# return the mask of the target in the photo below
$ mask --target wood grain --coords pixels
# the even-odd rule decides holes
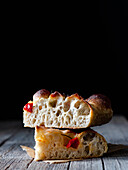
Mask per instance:
[[[8,121],[4,122],[0,122],[0,170],[9,169],[32,169],[36,170],[40,169],[57,170],[63,170],[67,169],[72,170],[82,169],[86,170],[111,170],[124,170],[128,169],[128,149],[117,151],[113,153],[107,154],[100,158],[96,158],[88,159],[80,161],[74,161],[65,163],[55,164],[49,164],[42,161],[36,162],[25,153],[20,147],[20,145],[25,145],[33,148],[35,143],[34,140],[34,129],[28,128],[23,128],[22,122],[17,121],[13,121],[9,122]],[[128,145],[128,121],[122,116],[115,116],[117,117],[113,117],[112,121],[108,124],[92,128],[103,135],[109,143],[117,144],[121,144]]]

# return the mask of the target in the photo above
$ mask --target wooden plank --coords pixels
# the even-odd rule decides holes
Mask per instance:
[[[117,144],[123,144],[128,145],[128,134],[126,129],[128,129],[128,122],[125,118],[121,116],[116,116],[118,117],[113,117],[112,121],[108,124],[102,126],[102,128],[100,127],[95,127],[94,129],[103,134],[104,136],[107,140],[109,142]],[[122,150],[124,151],[119,151],[105,156],[102,158],[105,170],[110,170],[108,169],[117,170],[117,169],[126,170],[128,167],[128,150]]]
[[[30,128],[23,128],[19,129],[17,133],[10,138],[6,143],[11,143],[9,144],[13,143],[11,144],[16,143],[20,145],[23,145],[29,143],[33,143],[34,144],[35,143],[34,138],[34,129]]]
[[[128,122],[124,117],[120,116],[115,116],[109,123],[101,126],[93,127],[92,129],[96,130],[96,131],[104,136],[108,143],[121,144],[128,144],[128,134],[126,130],[127,128],[128,130]]]
[[[9,144],[7,148],[6,146],[6,150],[4,154],[2,156],[1,154],[0,165],[0,169],[8,169],[6,168],[11,169],[26,169],[28,165],[32,162],[33,159],[28,156],[25,152],[23,152],[19,145],[15,144],[11,145],[9,147]]]
[[[20,147],[20,143],[16,144],[18,143],[12,142],[14,143],[10,142],[12,143],[8,142],[6,142],[1,146],[0,151],[0,169],[4,169],[8,168],[13,169],[24,169],[24,168],[26,169],[33,160],[33,159],[28,156]],[[35,146],[32,144],[34,143],[29,143],[31,142],[25,144],[28,146],[31,147]],[[21,141],[21,143],[25,143],[23,142]]]
[[[16,133],[7,140],[0,148],[0,156],[2,153],[2,155],[6,153],[6,149],[8,153],[8,149],[9,151],[12,149],[9,149],[10,147],[13,148],[13,146],[18,145],[18,146],[20,149],[21,151],[20,145],[25,145],[33,148],[35,144],[34,137],[33,135],[34,129],[26,129],[26,130],[22,128],[21,129],[16,132],[18,133]]]
[[[120,134],[123,134],[124,139],[128,145],[128,132],[127,134],[128,126],[128,120],[124,117],[115,117],[113,120],[113,124],[116,126],[115,129],[118,125],[118,129],[120,132]]]
[[[33,159],[28,156],[20,147],[21,143],[23,146],[24,144],[30,147],[33,147],[34,145],[34,140],[33,135],[34,129],[30,129],[26,128],[26,129],[21,126],[18,129],[18,126],[13,126],[9,124],[8,127],[9,129],[6,128],[6,126],[4,130],[3,128],[3,133],[4,135],[4,132],[6,137],[8,133],[12,131],[14,132],[14,129],[16,129],[16,132],[11,136],[1,145],[0,150],[0,169],[26,169],[33,160]],[[10,128],[11,127],[13,128]]]
[[[70,162],[65,163],[55,164],[44,163],[43,161],[37,161],[39,162],[34,161],[29,165],[28,170],[33,170],[31,169],[37,170],[41,170],[39,169],[46,170],[64,170],[68,169],[69,163]]]
[[[128,129],[128,121],[123,117],[115,117],[113,120],[111,127],[111,130],[113,131],[109,132],[113,134],[112,135],[111,137],[113,137],[115,141],[113,142],[117,143],[124,144],[128,145],[128,134],[126,129]],[[104,164],[106,169],[109,170],[110,168],[112,169],[116,169],[114,170],[118,169],[125,170],[128,168],[128,150],[122,150],[124,151],[120,151],[110,154],[112,155],[108,155],[108,156],[103,158]]]
[[[70,163],[69,169],[70,169],[73,170],[71,169],[76,170],[78,169],[83,170],[102,170],[103,169],[102,162],[100,158],[94,158],[92,159],[88,159],[80,161],[74,161]]]
[[[3,121],[5,122],[0,122],[0,146],[6,141],[13,135],[18,131],[18,129],[22,128],[21,127],[21,122],[17,121],[9,121],[11,122],[7,121]]]
[[[0,169],[7,169],[5,168],[12,169],[41,169],[39,168],[44,169],[67,169],[69,162],[68,163],[60,164],[52,164],[44,163],[43,161],[37,162],[30,158],[19,146],[19,143],[18,145],[16,144],[4,144],[3,147],[6,148],[6,153],[5,151],[2,157],[1,155],[0,164]],[[31,144],[30,145],[31,147]]]
[[[116,169],[122,170],[126,170],[128,167],[128,154],[127,155],[125,158],[124,153],[125,152],[124,150],[122,154],[123,154],[121,157],[121,153],[119,150],[118,155],[117,157],[117,153],[113,154],[110,156],[110,155],[106,157],[103,157],[103,159],[105,170],[111,170],[109,169],[114,170],[118,170]],[[128,150],[127,152],[128,153]]]

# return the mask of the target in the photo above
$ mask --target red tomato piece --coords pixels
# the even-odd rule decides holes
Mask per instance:
[[[79,141],[77,137],[76,137],[72,139],[71,139],[66,146],[68,149],[70,147],[77,148],[79,144]]]
[[[32,113],[33,109],[33,103],[28,103],[24,106],[24,110],[25,110]]]

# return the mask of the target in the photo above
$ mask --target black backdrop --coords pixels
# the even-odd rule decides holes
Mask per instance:
[[[127,41],[128,20],[126,10],[127,2],[123,1],[114,3],[110,2],[106,3],[104,1],[100,1],[96,6],[90,7],[88,13],[86,8],[78,11],[76,8],[71,12],[60,9],[59,11],[53,10],[41,15],[33,13],[33,11],[24,14],[22,10],[14,12],[13,11],[5,17],[6,19],[3,25],[3,61],[1,61],[1,80],[2,87],[0,92],[4,94],[2,100],[5,110],[1,117],[3,119],[22,119],[22,111],[23,107],[28,101],[32,99],[33,94],[38,90],[43,88],[54,91],[58,91],[66,94],[79,93],[82,97],[86,98],[95,93],[100,93],[108,96],[111,100],[114,114],[121,114],[128,117],[127,109],[128,83],[128,71],[127,60],[128,54],[127,50],[128,46]]]

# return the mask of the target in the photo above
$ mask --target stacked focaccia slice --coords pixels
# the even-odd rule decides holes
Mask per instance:
[[[24,110],[23,117],[25,127],[35,127],[35,139],[36,143],[35,150],[35,160],[58,159],[77,159],[102,156],[103,154],[107,152],[107,143],[103,136],[92,130],[88,127],[100,125],[104,124],[110,121],[112,117],[113,113],[111,106],[110,100],[105,96],[101,95],[94,95],[85,100],[77,94],[74,94],[70,96],[66,97],[57,92],[50,94],[50,92],[44,89],[42,89],[34,94],[33,98],[33,102],[31,101],[24,106]]]
[[[78,132],[75,129],[74,131],[70,130],[49,129],[48,129],[40,127],[36,127],[35,134],[36,145],[35,148],[35,160],[54,159],[77,159],[86,158],[97,157],[101,156],[105,153],[107,152],[107,143],[103,136],[102,136],[96,132],[90,129],[82,130]]]

